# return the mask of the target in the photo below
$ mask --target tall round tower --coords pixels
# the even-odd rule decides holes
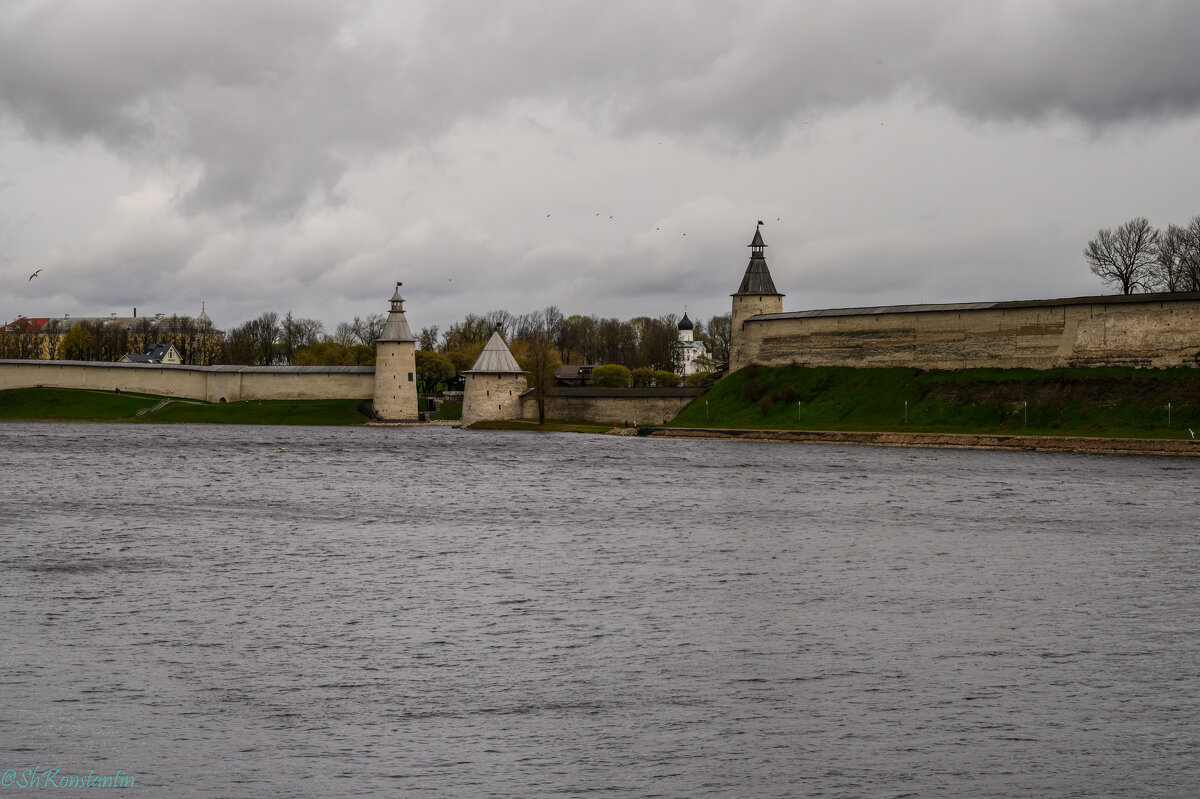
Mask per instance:
[[[402,283],[397,282],[395,292],[390,300],[391,306],[387,320],[377,342],[377,352],[375,369],[374,408],[379,417],[386,420],[405,421],[415,421],[419,417],[415,375],[415,339],[405,318],[400,290]]]
[[[750,355],[745,344],[744,327],[746,320],[756,316],[783,312],[782,294],[777,292],[769,271],[763,251],[766,246],[757,225],[754,237],[749,246],[752,250],[751,257],[738,291],[732,295],[731,336],[729,371],[734,372],[750,363]]]

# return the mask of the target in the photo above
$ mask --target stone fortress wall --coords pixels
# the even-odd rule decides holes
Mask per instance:
[[[612,389],[586,388],[558,388],[546,396],[546,418],[561,421],[607,424],[648,426],[662,424],[675,417],[686,405],[703,392],[701,388],[644,388]],[[537,403],[533,391],[528,391],[520,396],[519,418],[536,421],[538,417]]]
[[[771,314],[748,318],[734,334],[741,359],[736,368],[752,362],[767,365],[799,364],[805,366],[912,367],[924,369],[1092,367],[1096,366],[1171,367],[1200,367],[1200,294],[1146,294],[1027,302],[894,307]]]
[[[0,389],[48,387],[134,392],[203,400],[211,402],[271,399],[367,399],[373,396],[375,382],[374,367],[342,366],[323,367],[318,366],[255,367],[239,366],[194,366],[68,361],[0,360]]]
[[[1105,366],[1156,368],[1200,366],[1200,293],[1135,294],[1026,301],[897,306],[783,312],[782,295],[775,290],[762,251],[766,247],[756,229],[751,260],[739,291],[733,295],[730,372],[752,363],[773,366],[794,364],[802,366],[898,367],[927,369],[1100,367]]]

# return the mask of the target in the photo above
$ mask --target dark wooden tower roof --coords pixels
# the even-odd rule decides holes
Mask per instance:
[[[761,229],[756,227],[754,238],[749,246],[752,250],[751,257],[742,281],[735,296],[744,294],[765,295],[780,295],[775,287],[768,268],[763,251],[766,246],[761,235]]]

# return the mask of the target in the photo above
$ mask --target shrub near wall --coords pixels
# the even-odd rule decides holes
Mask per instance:
[[[614,364],[596,367],[592,373],[592,382],[594,386],[603,387],[623,388],[631,386],[631,372],[626,367]]]

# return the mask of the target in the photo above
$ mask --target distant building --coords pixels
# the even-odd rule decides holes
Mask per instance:
[[[170,343],[158,343],[141,354],[128,353],[121,357],[118,362],[128,363],[175,364],[182,364],[183,360],[174,345]]]
[[[679,366],[681,376],[686,377],[701,371],[706,371],[705,366],[707,362],[711,362],[711,355],[705,342],[694,340],[694,324],[689,318],[685,307],[685,312],[678,325],[678,340],[675,345],[677,353],[676,361]]]
[[[586,386],[591,384],[591,375],[593,370],[598,365],[562,365],[556,369],[555,375],[556,385],[565,386]]]
[[[21,317],[0,327],[0,357],[27,359],[54,359],[59,357],[59,346],[64,336],[74,327],[84,325],[94,331],[104,331],[116,349],[107,358],[116,359],[121,352],[143,353],[161,342],[173,344],[182,362],[193,364],[210,364],[220,349],[224,331],[216,329],[202,305],[202,312],[196,317],[157,313],[152,316],[141,315],[121,316],[113,313],[106,317],[86,317],[67,315],[59,317]]]

